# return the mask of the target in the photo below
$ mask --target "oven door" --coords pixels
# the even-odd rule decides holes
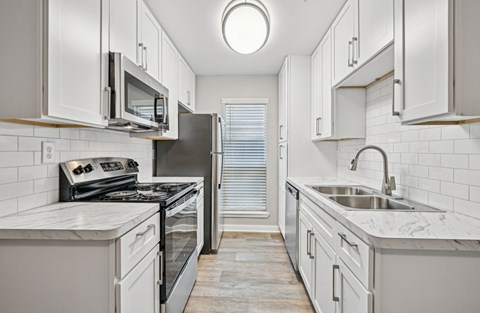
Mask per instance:
[[[196,250],[197,242],[197,203],[198,191],[194,190],[182,199],[189,198],[185,202],[181,199],[165,210],[164,256],[165,258],[165,281],[164,285],[165,289],[163,295],[165,300],[170,297],[172,289],[182,273],[182,271],[192,253]]]
[[[110,53],[110,88],[112,89],[111,108],[110,115],[114,123],[135,124],[153,128],[167,130],[169,129],[168,102],[168,90],[155,79],[148,74],[141,68],[127,58],[118,53]]]

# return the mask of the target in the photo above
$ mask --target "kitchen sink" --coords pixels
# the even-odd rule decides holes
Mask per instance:
[[[338,195],[329,197],[330,199],[344,207],[348,210],[384,210],[411,212],[441,212],[443,211],[434,208],[416,203],[406,200],[396,200],[391,198],[378,195],[372,195],[364,196],[360,195],[354,196],[346,196]]]
[[[351,186],[307,186],[310,188],[318,192],[323,194],[334,195],[370,195],[374,192],[370,190],[369,189]]]

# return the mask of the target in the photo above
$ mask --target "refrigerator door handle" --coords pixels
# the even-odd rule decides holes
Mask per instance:
[[[220,129],[220,134],[221,150],[222,151],[217,154],[221,154],[221,165],[220,180],[218,185],[218,189],[221,189],[222,187],[222,186],[224,171],[224,132],[222,120],[219,116],[218,121]]]

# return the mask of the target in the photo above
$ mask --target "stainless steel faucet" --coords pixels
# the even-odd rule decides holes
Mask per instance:
[[[389,177],[388,168],[388,158],[386,152],[381,148],[377,146],[373,145],[367,145],[359,150],[354,158],[351,162],[349,169],[356,172],[359,157],[362,152],[366,150],[372,149],[380,152],[383,158],[383,164],[384,174],[381,191],[384,194],[390,196],[392,195],[392,191],[396,189],[396,184],[394,176]]]

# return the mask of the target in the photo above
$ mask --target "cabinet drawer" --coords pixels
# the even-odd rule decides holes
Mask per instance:
[[[313,218],[312,223],[316,230],[332,247],[335,242],[334,237],[336,234],[336,228],[335,224],[337,224],[336,220],[317,205],[309,199],[302,195],[300,195],[300,203],[302,207],[306,209]]]
[[[118,239],[116,243],[117,271],[117,277],[122,278],[154,247],[160,242],[160,214],[157,213]]]
[[[373,257],[374,259],[373,249],[368,245],[362,241],[355,235],[345,227],[338,222],[337,225],[336,233],[334,237],[335,243],[333,246],[340,258],[359,280],[363,285],[369,289],[372,289],[373,277]]]

